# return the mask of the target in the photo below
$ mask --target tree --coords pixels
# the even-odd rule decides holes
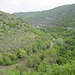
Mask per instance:
[[[57,38],[55,41],[55,43],[59,46],[63,46],[64,44],[64,40],[61,38]]]
[[[19,50],[19,56],[20,58],[25,57],[26,53],[26,51],[24,50]]]
[[[10,65],[12,62],[10,58],[11,57],[5,56],[5,63],[6,65]]]
[[[6,21],[3,21],[3,24],[6,24]]]
[[[37,47],[38,46],[34,44],[33,47],[33,52],[37,52],[38,51]]]
[[[38,39],[38,48],[39,52],[41,50],[43,50],[43,44],[41,39]]]
[[[67,61],[65,57],[59,56],[56,60],[57,64],[61,65],[59,64],[65,64]]]
[[[46,61],[46,59],[44,59],[40,64],[38,67],[38,72],[42,73],[44,75],[51,75],[52,73],[51,67]]]
[[[5,25],[2,25],[3,29],[6,30],[6,29]]]
[[[28,64],[28,66],[32,68],[33,67],[35,67],[39,64],[40,60],[39,56],[36,54],[32,54],[29,56],[29,60],[27,64]]]
[[[14,60],[18,59],[17,54],[15,52],[11,57],[12,60]]]

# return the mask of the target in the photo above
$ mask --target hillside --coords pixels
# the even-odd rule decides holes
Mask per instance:
[[[10,14],[0,11],[0,75],[75,75],[75,29],[72,28],[68,29],[66,27],[60,26],[51,25],[49,26],[43,26],[39,28],[36,29],[34,28],[25,21],[20,18],[19,18],[14,15]],[[37,15],[36,12],[35,15]]]
[[[73,5],[66,5],[57,7],[53,9],[44,11],[32,12],[21,12],[17,13],[17,12],[13,14],[15,15],[19,17],[20,17],[28,22],[28,23],[34,25],[32,26],[43,25],[53,25],[64,26],[68,26],[75,27],[75,4],[71,4]]]
[[[21,48],[21,45],[22,47],[25,42],[26,44],[27,37],[26,39],[25,37],[29,34],[30,36],[32,36],[32,34],[35,35],[32,31],[31,34],[31,35],[30,34],[30,32],[26,32],[26,31],[30,31],[32,30],[28,30],[30,29],[30,27],[26,22],[19,18],[13,15],[8,14],[0,11],[0,42],[1,46],[0,44],[0,50],[7,51],[8,51],[14,48]],[[23,40],[23,44],[22,42],[22,38],[23,39],[25,38],[26,40],[25,41]],[[30,38],[34,38],[36,37],[32,37]]]
[[[43,44],[47,43],[45,50],[46,49],[50,47],[50,39],[51,39],[49,34],[45,34],[45,33],[36,29],[29,25],[28,24],[28,23],[23,20],[22,19],[15,16],[11,14],[10,14],[0,11],[0,55],[1,53],[0,57],[2,57],[3,61],[3,63],[0,59],[0,64],[3,65],[7,65],[11,64],[18,61],[15,61],[15,59],[19,59],[24,55],[20,55],[20,53],[18,52],[22,51],[27,53],[28,54],[39,51],[39,50],[43,50]],[[9,61],[4,58],[8,58],[13,62],[7,62]],[[14,59],[12,54],[16,55]]]

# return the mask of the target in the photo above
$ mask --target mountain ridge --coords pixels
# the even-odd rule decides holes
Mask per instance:
[[[33,26],[37,26],[38,25],[40,26],[40,25],[58,25],[61,26],[61,24],[63,24],[64,23],[64,25],[63,26],[73,26],[74,27],[74,25],[70,25],[71,24],[71,22],[73,22],[73,21],[71,21],[72,18],[74,20],[75,17],[74,16],[75,16],[74,12],[75,13],[75,4],[71,4],[71,5],[64,5],[64,6],[60,6],[50,10],[46,10],[46,11],[38,11],[38,12],[26,12],[24,13],[23,11],[22,13],[14,13],[14,15],[15,15],[22,18],[22,19],[26,20],[29,24],[32,24]],[[67,22],[67,20],[64,20],[67,19],[67,17],[69,17],[68,21],[69,20],[69,22]],[[62,22],[62,23],[59,23]],[[64,22],[65,22],[65,23]],[[66,25],[67,24],[67,25]],[[69,25],[68,25],[69,24]]]

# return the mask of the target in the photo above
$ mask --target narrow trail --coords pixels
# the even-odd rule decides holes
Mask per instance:
[[[51,39],[51,44],[50,49],[52,49],[53,45],[53,41]]]
[[[18,65],[20,66],[22,63],[22,61],[19,61],[19,62],[11,65],[5,66],[0,65],[0,75],[5,75],[5,74],[8,70],[12,70],[13,69]]]
[[[54,52],[53,53],[53,49],[54,41],[57,39],[53,38],[54,39],[50,40],[51,44],[50,49],[52,53],[51,54],[51,62],[54,63],[56,62],[56,56]]]
[[[55,41],[57,39],[53,38],[53,40],[53,41],[51,39],[50,42],[51,40],[51,44],[50,48],[51,50],[54,44],[54,42],[52,42]]]

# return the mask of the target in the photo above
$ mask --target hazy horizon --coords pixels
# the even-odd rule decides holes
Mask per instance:
[[[75,0],[69,0],[71,1],[65,0],[53,0],[55,1],[51,0],[37,0],[39,1],[35,0],[31,0],[33,1],[27,0],[2,0],[0,3],[0,11],[7,12],[8,13],[21,12],[28,12],[41,11],[47,10],[55,8],[59,6],[73,4],[75,4]]]

